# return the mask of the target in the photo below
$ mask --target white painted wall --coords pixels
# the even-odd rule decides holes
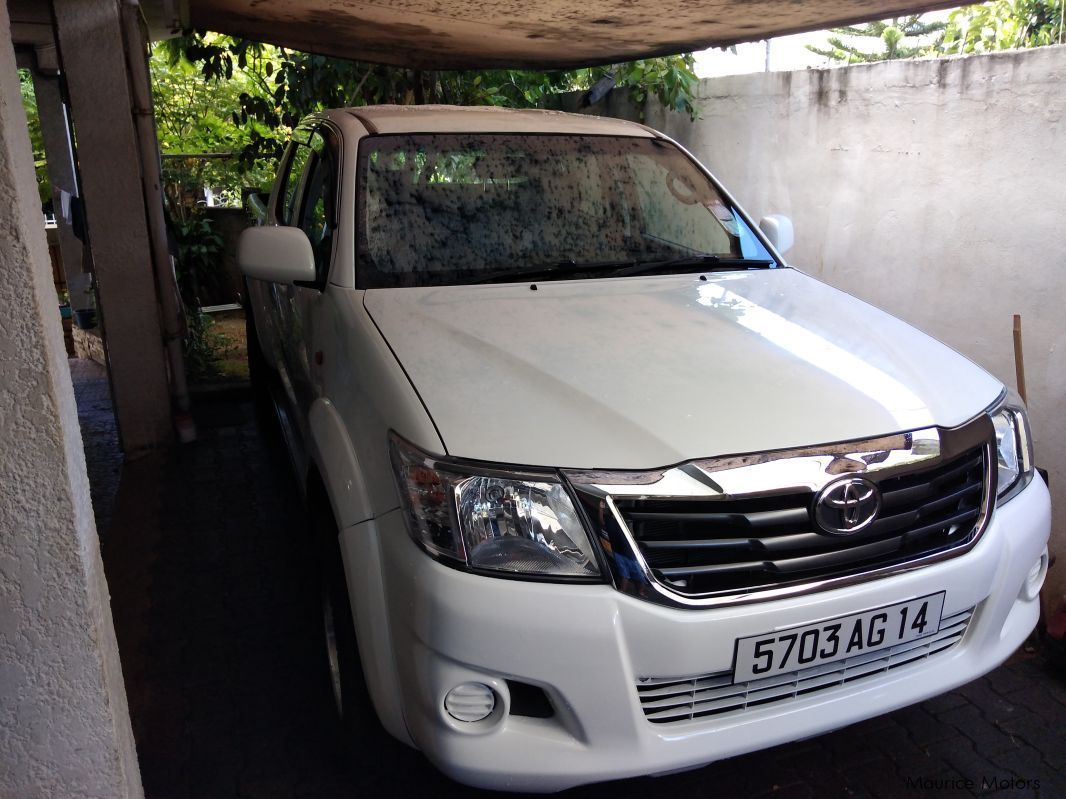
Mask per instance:
[[[827,70],[750,74],[703,80],[698,88],[702,118],[694,124],[676,114],[649,108],[648,123],[679,140],[714,172],[753,216],[783,212],[794,219],[798,243],[788,257],[795,265],[926,330],[990,370],[1009,386],[1015,386],[1011,314],[1023,315],[1027,384],[1039,464],[1049,469],[1056,508],[1066,508],[1066,207],[1066,46],[954,59],[902,61]],[[1066,560],[1063,556],[1052,575],[1045,601],[1051,611],[1066,591]],[[1066,557],[1066,530],[1060,510],[1053,535],[1055,550]]]
[[[94,524],[80,432],[47,252],[25,115],[22,108],[6,3],[0,3],[0,208],[0,424],[0,797],[11,799],[140,799],[143,795],[97,534]]]

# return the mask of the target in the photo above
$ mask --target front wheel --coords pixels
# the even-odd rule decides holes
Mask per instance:
[[[377,733],[377,720],[365,683],[361,664],[336,524],[328,510],[314,509],[320,552],[320,599],[327,670],[335,709],[342,728],[350,738],[361,740]]]

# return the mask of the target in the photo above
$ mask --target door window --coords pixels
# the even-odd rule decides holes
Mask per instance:
[[[323,282],[327,279],[330,265],[337,218],[335,207],[337,181],[336,176],[336,154],[332,139],[328,140],[316,131],[311,140],[312,158],[306,168],[305,191],[299,225],[308,236],[314,253],[316,270],[316,280]]]
[[[297,131],[290,146],[286,166],[286,175],[281,196],[278,203],[277,216],[278,223],[282,225],[294,225],[297,213],[298,201],[306,165],[313,151],[308,145],[306,139],[306,131]]]

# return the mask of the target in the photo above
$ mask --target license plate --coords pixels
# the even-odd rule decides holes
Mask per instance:
[[[734,676],[733,681],[737,683],[766,678],[883,649],[936,634],[939,630],[945,591],[919,598],[833,619],[739,639],[736,643]]]

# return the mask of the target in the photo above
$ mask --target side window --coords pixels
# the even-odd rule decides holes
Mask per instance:
[[[300,141],[298,137],[305,132],[298,131],[291,144],[286,163],[286,176],[281,195],[278,200],[277,217],[278,223],[282,225],[296,225],[297,208],[300,195],[300,188],[305,168],[312,151],[305,141]]]
[[[317,131],[311,138],[312,159],[306,169],[307,175],[299,225],[309,237],[315,257],[316,277],[321,282],[327,278],[331,261],[333,242],[337,219],[335,204],[337,183],[336,178],[337,152],[332,138],[328,141]]]

